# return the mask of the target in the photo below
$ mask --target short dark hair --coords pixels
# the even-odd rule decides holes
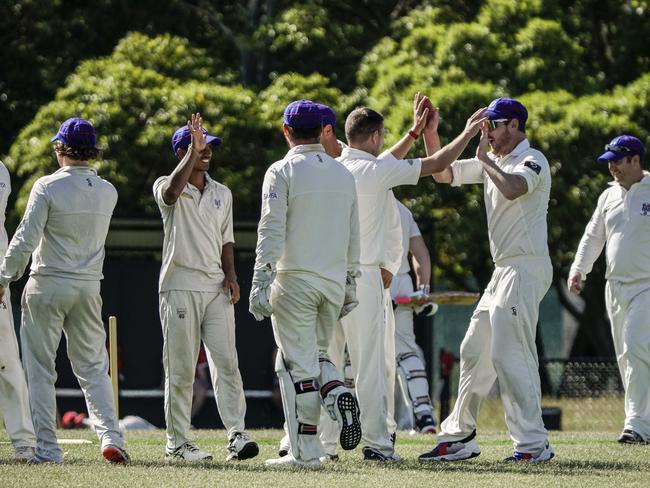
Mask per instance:
[[[348,116],[345,123],[345,133],[347,140],[351,143],[365,141],[373,132],[380,130],[383,126],[384,117],[381,114],[367,107],[359,107],[352,111]]]
[[[88,146],[78,147],[72,147],[63,143],[62,141],[58,140],[54,142],[54,148],[57,153],[63,156],[66,156],[73,160],[84,161],[95,159],[99,156],[99,150],[95,147]]]
[[[288,131],[292,139],[318,139],[320,135],[322,130],[322,126],[319,126],[311,128],[295,128],[287,125]]]

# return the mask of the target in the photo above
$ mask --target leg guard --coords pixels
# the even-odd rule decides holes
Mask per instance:
[[[287,430],[289,437],[291,454],[298,460],[308,461],[320,458],[324,453],[317,435],[317,431],[320,411],[320,402],[317,383],[314,378],[294,382],[289,371],[287,371],[282,354],[279,350],[276,359],[276,371],[279,381]]]
[[[400,386],[406,400],[412,407],[415,424],[421,430],[427,426],[421,424],[419,420],[426,416],[430,417],[433,422],[429,421],[425,423],[435,425],[432,403],[429,394],[429,387],[425,370],[424,365],[419,357],[414,353],[405,353],[398,356],[397,361],[397,373]]]
[[[350,358],[348,351],[346,346],[344,356],[344,364],[343,373],[345,386],[351,390],[354,394],[355,385],[355,381]]]
[[[362,435],[361,426],[359,420],[360,411],[356,399],[349,390],[345,387],[340,375],[333,363],[326,357],[319,358],[320,374],[319,381],[322,386],[320,391],[324,407],[332,419],[337,421],[340,433],[339,440],[341,447],[345,450],[350,450],[355,448],[361,440]]]

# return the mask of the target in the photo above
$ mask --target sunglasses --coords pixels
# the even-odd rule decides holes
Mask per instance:
[[[605,151],[609,151],[617,154],[631,152],[631,151],[628,147],[617,145],[612,144],[609,144],[605,145]]]
[[[499,119],[491,120],[489,119],[485,121],[486,126],[489,130],[493,130],[497,128],[499,123],[506,122],[510,119],[501,118],[503,119]]]

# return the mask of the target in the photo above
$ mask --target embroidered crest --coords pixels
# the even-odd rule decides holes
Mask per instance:
[[[414,160],[412,159],[408,159],[407,161],[410,166],[413,166],[414,162]]]
[[[642,203],[640,214],[644,216],[648,216],[650,213],[650,203]]]
[[[216,198],[213,201],[215,208],[220,209],[221,207],[221,200]]]

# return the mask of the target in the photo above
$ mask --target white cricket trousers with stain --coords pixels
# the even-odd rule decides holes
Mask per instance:
[[[552,268],[549,258],[522,257],[509,259],[497,264],[491,279],[472,316],[469,327],[461,346],[459,392],[453,411],[442,424],[438,440],[442,442],[459,440],[469,435],[475,428],[481,404],[497,379],[505,413],[505,420],[516,451],[537,454],[543,450],[549,438],[541,417],[541,394],[535,338],[539,311],[539,304],[549,288],[552,278]]]
[[[173,290],[159,293],[160,316],[163,332],[163,364],[165,375],[165,396],[164,407],[166,424],[167,448],[169,452],[189,441],[194,376],[201,340],[204,344],[219,413],[229,437],[236,432],[244,432],[246,405],[242,380],[238,366],[238,359],[236,347],[234,308],[225,292],[206,292]]]
[[[36,439],[30,411],[29,398],[25,376],[20,360],[18,344],[14,328],[9,288],[7,288],[4,298],[4,303],[0,304],[0,413],[3,417],[6,430],[15,448],[22,447],[36,447]]]
[[[361,265],[361,276],[357,281],[357,298],[360,304],[346,316],[340,319],[344,330],[355,382],[356,393],[361,412],[360,419],[363,435],[362,440],[363,446],[367,446],[379,451],[385,455],[390,455],[394,452],[389,429],[394,429],[394,420],[389,427],[388,417],[390,412],[388,404],[390,394],[389,387],[389,359],[392,366],[392,381],[394,385],[394,346],[387,348],[386,311],[387,304],[379,267]]]
[[[56,432],[55,362],[57,349],[63,332],[67,342],[67,353],[74,373],[84,394],[90,418],[94,425],[102,447],[110,444],[122,448],[124,443],[115,415],[112,388],[108,372],[108,359],[105,330],[101,317],[102,302],[99,281],[87,281],[45,276],[32,276],[28,280],[22,296],[22,316],[21,337],[23,352],[23,362],[27,378],[33,422],[37,439],[37,455],[55,461],[62,461],[62,451],[57,443]]]
[[[625,284],[611,280],[606,283],[606,303],[617,360],[625,392],[625,429],[633,430],[643,437],[646,441],[650,440],[650,282]]]

